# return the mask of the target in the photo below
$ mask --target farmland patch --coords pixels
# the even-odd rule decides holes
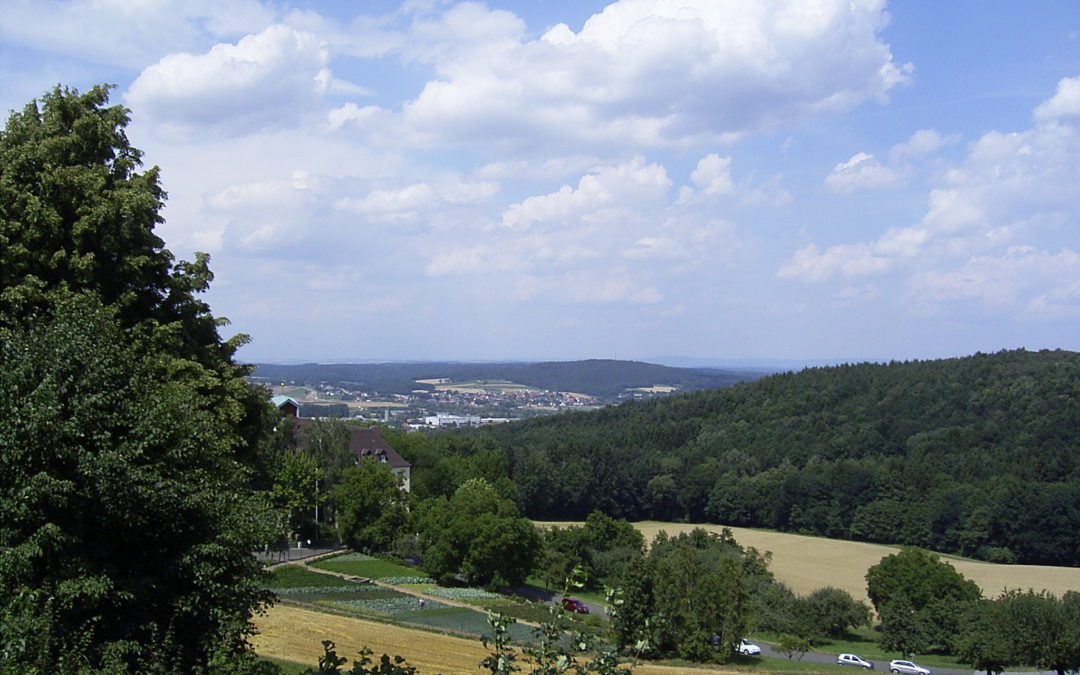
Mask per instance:
[[[825,586],[840,587],[857,599],[867,600],[865,573],[885,556],[898,552],[900,547],[743,528],[731,527],[732,534],[741,545],[773,552],[770,568],[778,579],[797,593],[805,595]],[[997,597],[1006,589],[1025,589],[1046,590],[1058,596],[1069,590],[1080,589],[1080,568],[1025,565],[1008,565],[942,556],[963,575],[978,584],[986,597]],[[649,543],[661,529],[673,536],[699,527],[718,533],[724,526],[645,521],[634,524]]]
[[[336,643],[337,654],[352,658],[366,645],[376,654],[401,655],[422,674],[439,673],[446,675],[476,675],[484,672],[477,664],[489,654],[479,640],[429,632],[352,617],[326,614],[293,606],[279,605],[254,618],[258,632],[251,640],[257,652],[262,656],[315,666],[323,653],[322,640],[330,639]],[[731,675],[740,671],[736,669],[666,666],[646,664],[637,666],[634,672],[639,675]]]

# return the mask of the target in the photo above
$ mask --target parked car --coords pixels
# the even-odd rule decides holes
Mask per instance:
[[[562,608],[567,611],[574,613],[585,614],[589,614],[590,610],[586,604],[580,600],[570,597],[563,597],[561,601]]]
[[[846,665],[859,667],[865,669],[874,669],[873,663],[862,658],[854,654],[845,653],[839,655],[837,659],[837,665]]]
[[[744,655],[760,655],[762,650],[759,646],[743,638],[736,647],[737,652]]]
[[[890,673],[901,673],[911,675],[931,675],[931,670],[920,666],[909,660],[894,660],[890,662]]]

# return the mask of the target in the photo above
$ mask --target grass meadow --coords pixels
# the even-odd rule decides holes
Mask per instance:
[[[373,558],[363,554],[351,553],[322,560],[312,563],[311,567],[337,573],[374,579],[402,580],[407,579],[414,580],[419,583],[426,579],[423,573],[414,568],[408,567],[389,561]]]

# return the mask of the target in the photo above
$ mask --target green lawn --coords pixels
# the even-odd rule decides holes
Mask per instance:
[[[312,563],[310,567],[356,576],[378,579],[392,578],[421,580],[426,577],[424,573],[414,568],[408,567],[392,562],[378,559],[364,560],[358,560],[348,556],[342,556],[323,560]]]
[[[335,587],[352,586],[356,584],[336,575],[323,574],[311,571],[295,565],[284,565],[271,571],[266,585],[272,589],[302,588],[309,587]]]
[[[829,654],[852,653],[859,655],[865,659],[877,661],[888,661],[900,658],[908,658],[893,652],[885,652],[876,641],[876,633],[869,629],[862,629],[852,634],[847,640],[831,639],[825,643],[813,647],[813,651]],[[955,657],[937,654],[916,655],[914,660],[920,665],[931,667],[964,668],[968,667]],[[777,635],[766,633],[756,633],[752,636],[766,642],[775,643],[779,640]]]

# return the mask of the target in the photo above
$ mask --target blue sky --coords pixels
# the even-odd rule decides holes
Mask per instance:
[[[117,85],[112,98],[133,110],[129,137],[161,171],[169,199],[159,233],[179,259],[207,250],[217,279],[207,297],[215,312],[254,339],[239,354],[244,360],[463,360],[693,357],[701,359],[933,359],[1016,347],[1080,349],[1080,10],[1076,0],[1027,2],[669,0],[469,2],[76,1],[0,0],[0,107],[14,110],[58,83],[82,90],[103,81]]]

